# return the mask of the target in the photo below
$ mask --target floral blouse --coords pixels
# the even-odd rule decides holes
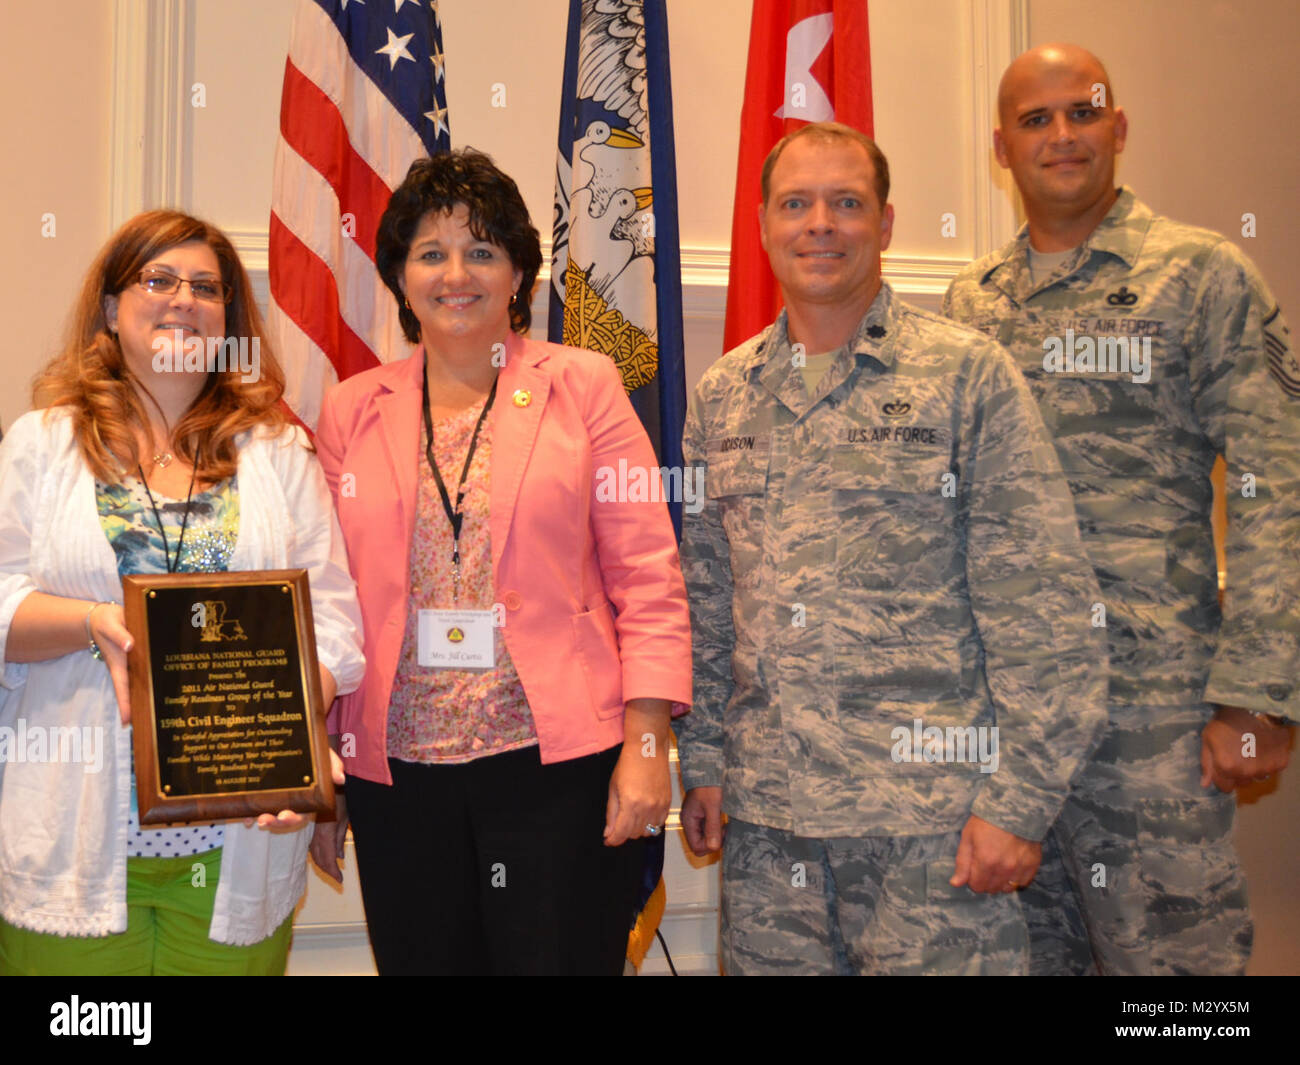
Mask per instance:
[[[454,602],[451,570],[452,532],[436,482],[425,457],[426,436],[422,433],[419,463],[421,473],[411,559],[407,621],[389,709],[387,745],[389,756],[410,762],[453,764],[537,744],[536,730],[524,691],[499,628],[494,629],[495,667],[479,671],[421,667],[418,661],[418,618],[421,609],[492,609],[494,601],[489,520],[489,482],[492,446],[490,417],[484,420],[465,485],[462,532],[460,538],[461,576],[459,602]],[[476,405],[452,417],[433,422],[434,456],[453,505],[468,448],[482,407]]]
[[[163,539],[145,487],[137,477],[128,477],[119,485],[96,481],[96,499],[101,526],[115,553],[119,575],[167,572]],[[236,476],[192,496],[177,572],[217,572],[227,570],[239,531],[239,500]],[[128,835],[128,857],[176,857],[200,854],[223,844],[224,828],[220,823],[144,829],[139,823],[135,776],[133,769]],[[185,500],[166,497],[155,491],[152,495],[166,533],[167,548],[175,557],[185,512]]]

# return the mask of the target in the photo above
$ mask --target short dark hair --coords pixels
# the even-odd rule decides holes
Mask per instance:
[[[770,193],[770,178],[778,158],[788,145],[795,140],[809,136],[825,141],[839,139],[849,140],[862,146],[870,159],[874,170],[874,187],[878,200],[878,207],[883,210],[887,203],[890,189],[890,177],[888,161],[876,142],[870,137],[855,128],[836,122],[819,122],[806,125],[784,136],[770,151],[764,163],[761,173],[761,186],[762,202],[766,207]]]
[[[519,334],[527,331],[531,323],[530,297],[542,260],[540,240],[515,181],[499,169],[486,154],[468,147],[415,160],[401,184],[393,193],[379,223],[376,240],[376,264],[382,278],[398,302],[400,322],[405,335],[413,344],[420,341],[420,322],[409,308],[399,283],[412,241],[421,220],[429,213],[451,212],[458,205],[465,204],[469,213],[469,228],[475,238],[496,244],[506,252],[514,268],[521,272],[521,282],[509,309],[511,328]]]

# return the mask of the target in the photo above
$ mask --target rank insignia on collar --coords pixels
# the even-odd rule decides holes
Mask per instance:
[[[1107,304],[1111,306],[1120,306],[1129,307],[1134,305],[1138,302],[1139,296],[1137,293],[1129,291],[1126,286],[1121,285],[1118,291],[1107,295],[1106,300]]]
[[[866,332],[871,337],[877,339],[884,337],[886,335],[886,331],[884,327],[877,324],[873,324],[867,328]]]

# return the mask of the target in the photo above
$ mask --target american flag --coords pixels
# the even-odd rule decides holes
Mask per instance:
[[[269,247],[270,296],[267,328],[286,372],[288,404],[309,427],[314,428],[325,390],[339,379],[409,353],[393,299],[374,265],[376,229],[390,196],[415,158],[450,148],[441,31],[436,0],[299,0],[284,73],[279,135],[275,157]]]

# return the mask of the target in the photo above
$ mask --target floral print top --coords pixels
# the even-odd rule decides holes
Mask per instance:
[[[491,417],[484,420],[465,485],[460,543],[461,573],[459,601],[454,603],[451,564],[453,536],[436,482],[425,457],[426,436],[422,431],[419,460],[420,478],[410,570],[410,587],[406,626],[389,709],[387,747],[389,756],[410,762],[453,764],[537,744],[536,730],[524,691],[499,628],[493,628],[496,667],[480,671],[420,667],[418,660],[418,618],[421,609],[493,609],[494,598],[489,521],[489,492],[492,444]],[[482,408],[478,404],[452,417],[433,422],[434,456],[453,505],[473,431]]]
[[[119,485],[96,481],[96,500],[101,526],[116,555],[119,575],[168,572],[163,539],[144,484],[137,477],[127,477]],[[177,572],[215,572],[227,570],[239,531],[239,497],[236,477],[232,477],[192,496]],[[142,828],[139,822],[135,777],[133,769],[128,834],[128,857],[176,857],[200,854],[223,844],[224,828],[220,823],[186,825],[182,827]],[[175,558],[186,508],[185,501],[152,493],[166,536],[167,548]]]

